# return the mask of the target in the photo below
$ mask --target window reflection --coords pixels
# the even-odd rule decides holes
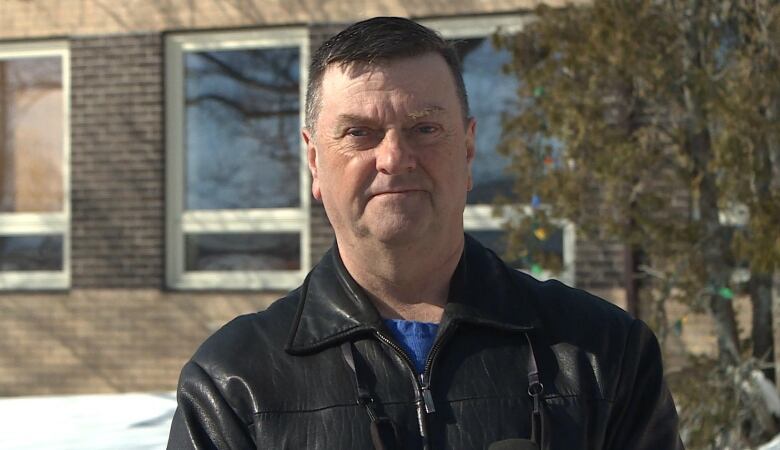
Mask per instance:
[[[260,234],[244,233],[205,233],[203,234],[190,234],[185,236],[186,256],[186,270],[191,271],[279,270],[300,270],[300,237],[298,233],[264,233]]]
[[[515,78],[502,72],[502,66],[510,61],[511,55],[505,50],[498,50],[494,48],[489,38],[461,39],[453,42],[462,60],[464,82],[468,93],[471,113],[477,120],[476,156],[472,167],[474,182],[474,186],[468,197],[468,204],[491,203],[497,194],[507,195],[511,192],[512,178],[504,172],[510,160],[497,152],[502,132],[502,116],[517,109],[517,94],[518,82]]]
[[[300,203],[299,90],[300,76],[298,48],[271,48],[192,52],[185,54],[185,69],[186,209],[193,210],[297,207]]]
[[[61,74],[61,59],[56,56],[0,60],[0,212],[58,212],[63,210],[63,101]]]
[[[518,269],[529,270],[535,264],[539,264],[542,268],[558,270],[562,267],[563,259],[563,229],[559,227],[553,227],[543,235],[537,233],[529,232],[525,237],[521,246],[523,255],[508,254],[507,232],[502,230],[470,230],[468,233],[505,260],[510,266]]]
[[[13,236],[0,236],[0,271],[58,271],[63,269],[63,240],[61,235],[15,235]]]

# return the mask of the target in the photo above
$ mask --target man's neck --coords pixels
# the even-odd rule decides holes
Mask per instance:
[[[339,242],[339,252],[346,268],[355,281],[365,290],[383,318],[401,319],[435,323],[439,322],[448,297],[450,281],[462,254],[463,242],[456,240],[454,244],[439,247],[421,246],[389,247],[383,245],[369,246],[364,244],[353,246]]]

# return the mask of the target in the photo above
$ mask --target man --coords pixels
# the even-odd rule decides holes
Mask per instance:
[[[455,52],[436,33],[403,18],[376,18],[353,25],[326,42],[312,58],[307,100],[305,139],[314,197],[322,201],[336,235],[336,243],[307,277],[303,285],[262,312],[237,318],[207,340],[182,370],[169,448],[270,449],[443,449],[532,448],[531,440],[544,449],[680,449],[675,408],[665,383],[657,341],[648,328],[609,303],[554,281],[543,283],[512,269],[463,232],[463,212],[471,179],[475,132]]]

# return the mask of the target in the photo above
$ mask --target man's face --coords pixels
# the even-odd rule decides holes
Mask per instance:
[[[313,176],[312,191],[315,198],[322,200],[340,243],[345,239],[354,244],[367,238],[386,244],[410,244],[420,239],[462,238],[462,217],[467,192],[471,187],[470,165],[474,155],[475,122],[470,120],[465,124],[453,77],[443,58],[434,52],[420,56],[393,60],[369,66],[329,66],[325,71],[321,85],[319,114],[313,136],[309,129],[303,132],[308,149],[308,163]]]

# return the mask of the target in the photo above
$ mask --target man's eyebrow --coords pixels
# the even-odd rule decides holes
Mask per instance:
[[[445,108],[437,105],[431,105],[419,110],[408,113],[407,116],[409,119],[416,120],[426,117],[432,114],[445,111]]]
[[[338,115],[336,119],[336,123],[340,125],[344,123],[359,122],[365,122],[370,120],[367,117],[355,114],[344,113]]]
[[[340,133],[342,128],[346,125],[351,125],[357,123],[363,123],[370,122],[370,119],[364,116],[354,114],[344,113],[337,116],[335,124],[333,127],[333,132],[336,134]]]

